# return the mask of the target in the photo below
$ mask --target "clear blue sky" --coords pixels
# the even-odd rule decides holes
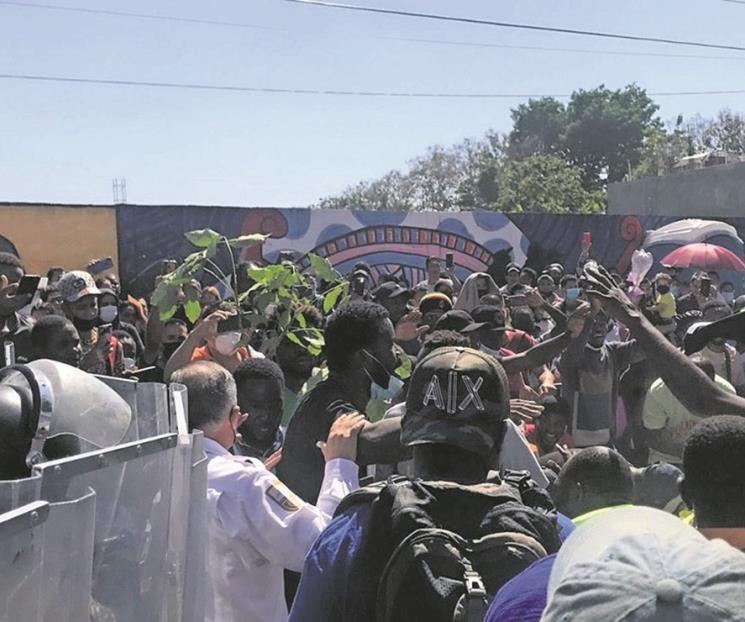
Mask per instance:
[[[745,53],[612,41],[332,10],[271,0],[64,0],[45,0],[51,4],[250,23],[269,28],[245,29],[53,11],[0,4],[0,72],[117,79],[345,90],[562,93],[603,83],[615,88],[634,81],[651,92],[670,91],[745,89]],[[509,131],[509,111],[519,100],[405,99],[235,93],[0,80],[0,200],[96,203],[112,202],[111,179],[127,178],[129,203],[303,206],[365,178],[371,178],[401,166],[432,144],[450,144],[489,130]],[[501,20],[745,45],[745,6],[717,0],[629,0],[611,3],[594,0],[347,0],[356,3]],[[599,50],[723,56],[728,60],[586,54],[443,45],[385,40],[386,36]],[[745,111],[745,95],[658,98],[663,120],[674,119],[678,113],[712,115],[723,106]]]

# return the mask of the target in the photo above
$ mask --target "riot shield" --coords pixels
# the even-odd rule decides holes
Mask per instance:
[[[171,424],[169,413],[168,393],[166,385],[161,383],[143,383],[128,379],[116,378],[105,376],[95,376],[116,392],[129,404],[132,410],[132,421],[125,442],[148,438],[159,435],[177,431],[175,425]]]
[[[204,619],[204,598],[202,589],[204,572],[204,540],[206,524],[204,516],[206,509],[206,458],[204,454],[201,431],[195,431],[192,435],[188,434],[186,387],[172,383],[169,387],[170,398],[171,426],[179,432],[179,445],[174,466],[173,494],[169,538],[169,565],[171,569],[172,587],[167,595],[165,619],[169,620],[186,621]]]
[[[0,515],[0,622],[13,622],[21,620],[25,622],[41,622],[41,592],[43,548],[46,523],[49,513],[49,504],[44,502],[34,502]]]
[[[188,530],[187,534],[183,608],[182,622],[203,622],[205,614],[205,591],[206,587],[205,574],[206,570],[207,498],[207,458],[204,453],[203,446],[203,434],[197,430],[192,436],[190,499],[188,514]]]
[[[77,622],[89,619],[91,587],[91,579],[94,545],[96,494],[91,490],[80,499],[50,504],[49,515],[46,524],[42,564],[41,619],[45,622]]]
[[[117,393],[123,399],[127,402],[131,409],[132,415],[129,428],[122,442],[131,442],[139,439],[139,419],[137,393],[138,385],[136,380],[127,379],[101,375],[96,375],[95,377]]]
[[[0,512],[6,512],[40,499],[41,483],[41,477],[37,474],[27,478],[12,480],[0,480]]]
[[[189,506],[191,502],[191,462],[192,450],[190,437],[179,435],[178,445],[174,461],[172,487],[172,499],[169,523],[168,554],[169,575],[170,579],[164,603],[165,607],[164,619],[171,621],[182,621],[182,608],[183,604],[187,546],[188,524]]]
[[[168,394],[166,385],[161,383],[138,383],[137,389],[138,423],[139,438],[142,439],[177,431],[169,422]]]
[[[51,501],[62,501],[80,496],[90,488],[97,492],[90,619],[99,622],[114,620],[118,622],[152,622],[162,620],[170,570],[168,563],[168,543],[172,496],[173,470],[177,451],[177,435],[169,434],[38,465],[35,469],[42,476],[41,497]]]

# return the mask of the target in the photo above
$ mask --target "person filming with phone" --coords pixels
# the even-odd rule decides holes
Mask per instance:
[[[183,342],[173,354],[166,365],[164,374],[166,381],[177,370],[194,361],[214,361],[233,373],[242,362],[254,358],[264,358],[263,354],[253,349],[248,343],[251,336],[250,328],[241,325],[238,314],[224,310],[219,310],[206,317],[198,323]]]

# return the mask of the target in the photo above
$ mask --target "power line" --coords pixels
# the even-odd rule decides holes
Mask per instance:
[[[534,25],[495,21],[482,19],[442,15],[365,6],[359,6],[320,0],[284,0],[292,3],[338,9],[419,18],[433,20],[464,23],[497,27],[594,37],[656,43],[694,47],[740,51],[745,51],[745,47],[711,43],[623,34]]]
[[[160,15],[122,11],[99,9],[61,5],[57,5],[29,2],[24,2],[8,0],[0,0],[1,5],[59,11],[122,17],[198,24],[251,29],[276,30],[280,30],[267,26],[244,23],[183,17],[170,15]]]
[[[513,45],[482,42],[446,40],[420,38],[376,36],[375,39],[393,41],[457,46],[483,48],[493,48],[535,51],[558,52],[576,53],[598,55],[610,55],[644,57],[655,57],[689,59],[695,60],[702,59],[733,61],[744,61],[745,57],[664,53],[622,51],[581,48],[570,48],[538,46]]]
[[[540,93],[458,93],[436,92],[409,92],[290,88],[257,87],[238,85],[225,85],[110,79],[24,74],[16,74],[0,73],[0,79],[45,82],[162,88],[276,94],[340,96],[407,98],[478,99],[525,99],[546,97],[569,98],[572,94]],[[684,91],[648,93],[652,97],[722,95],[745,94],[745,90],[735,90]]]
[[[640,57],[652,57],[740,61],[744,59],[736,57],[639,52],[568,48],[544,46],[531,46],[513,45],[466,41],[454,41],[433,39],[398,37],[371,36],[366,38],[377,40],[389,40],[406,42],[482,48],[490,48],[602,55],[610,55]],[[262,25],[228,21],[222,21],[193,18],[171,15],[158,15],[99,9],[66,5],[54,5],[31,2],[24,2],[8,0],[0,0],[0,5],[37,9],[140,19],[146,19],[223,27],[270,30],[277,32],[287,32],[286,30]],[[722,0],[724,1],[745,4],[745,0]]]
[[[570,95],[556,94],[549,95],[543,94],[498,93],[451,93],[429,92],[402,92],[322,89],[281,88],[188,83],[108,79],[22,74],[12,74],[0,73],[0,79],[51,82],[57,82],[146,87],[243,92],[309,95],[354,96],[408,98],[534,98],[550,96],[560,98]]]

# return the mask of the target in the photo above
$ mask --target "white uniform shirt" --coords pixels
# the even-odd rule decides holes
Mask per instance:
[[[343,498],[358,487],[358,466],[349,460],[337,459],[327,463],[317,506],[305,503],[283,484],[257,460],[233,455],[212,439],[204,439],[204,449],[209,460],[207,494],[209,537],[207,555],[207,570],[210,582],[207,595],[206,620],[210,622],[286,622],[288,615],[284,593],[283,568],[301,572],[305,558],[316,538],[330,522],[335,509]]]

